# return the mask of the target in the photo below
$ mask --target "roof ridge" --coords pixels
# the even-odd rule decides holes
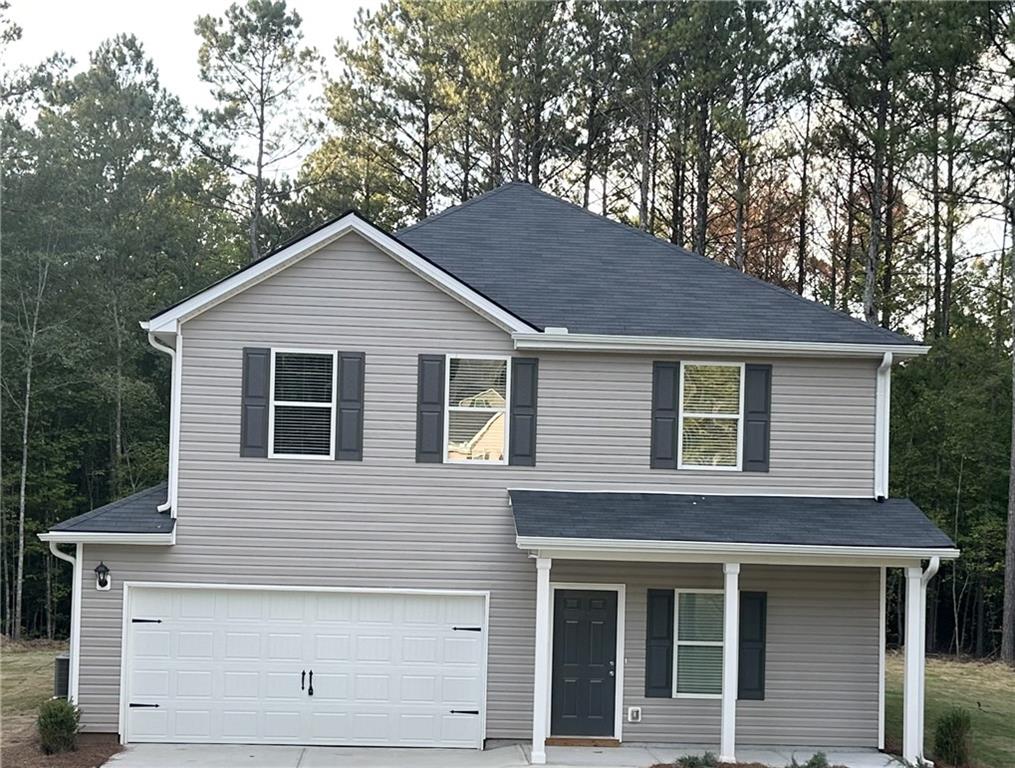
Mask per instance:
[[[530,188],[551,201],[573,208],[586,215],[624,229],[624,230],[646,238],[681,255],[695,258],[715,267],[736,274],[767,288],[803,302],[810,306],[817,307],[834,316],[851,321],[869,330],[893,336],[910,343],[917,344],[916,340],[909,336],[877,325],[872,325],[863,320],[814,300],[806,298],[799,294],[718,261],[684,248],[648,232],[609,218],[563,198],[551,194],[535,186],[526,184]]]
[[[510,187],[519,186],[532,187],[527,182],[515,181],[508,181],[456,205],[450,206],[436,213],[430,215],[408,226],[396,231],[395,235],[400,235],[432,222],[447,215],[458,212],[478,202],[486,199]]]

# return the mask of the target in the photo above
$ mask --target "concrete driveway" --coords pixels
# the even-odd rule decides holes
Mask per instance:
[[[419,749],[214,745],[148,744],[130,745],[106,764],[110,768],[522,768],[528,767],[529,745],[510,742],[495,742],[482,751],[455,749]],[[548,747],[548,766],[572,768],[646,768],[661,763],[671,763],[680,756],[715,751],[714,747],[691,745],[680,747],[657,745],[624,746],[615,748]],[[848,750],[831,748],[771,747],[740,747],[737,754],[741,761],[785,768],[793,759],[804,764],[815,752],[824,751],[830,764],[858,768],[901,768],[901,764],[874,750]]]

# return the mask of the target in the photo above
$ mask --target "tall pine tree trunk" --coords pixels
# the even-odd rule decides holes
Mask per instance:
[[[708,202],[710,178],[710,122],[709,115],[710,107],[708,98],[703,95],[698,98],[696,121],[696,133],[697,155],[695,202],[695,220],[693,250],[703,256],[707,255],[706,248],[708,213]]]
[[[803,141],[800,204],[798,224],[798,247],[797,257],[798,265],[797,284],[796,288],[799,295],[803,295],[805,284],[807,256],[807,218],[809,199],[808,174],[809,168],[811,114],[812,108],[810,91],[806,100],[806,108],[805,125]]]

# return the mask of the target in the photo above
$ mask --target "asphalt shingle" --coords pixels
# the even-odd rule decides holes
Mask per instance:
[[[915,344],[911,338],[868,324],[635,229],[600,216],[523,183],[510,183],[397,232],[398,239],[486,296],[536,327],[566,327],[573,333],[809,342]]]
[[[851,498],[701,495],[648,493],[568,492],[510,490],[510,499],[518,536],[557,538],[843,546],[930,548],[950,548],[955,546],[909,499],[890,499],[880,502],[873,499]]]
[[[50,529],[55,532],[120,533],[171,533],[176,522],[169,513],[162,513],[157,510],[157,506],[166,500],[167,486],[164,482],[57,524]]]

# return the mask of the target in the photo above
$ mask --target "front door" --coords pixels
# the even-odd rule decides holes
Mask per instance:
[[[616,678],[617,592],[561,589],[554,592],[551,716],[551,736],[568,736],[613,737],[614,733]]]

